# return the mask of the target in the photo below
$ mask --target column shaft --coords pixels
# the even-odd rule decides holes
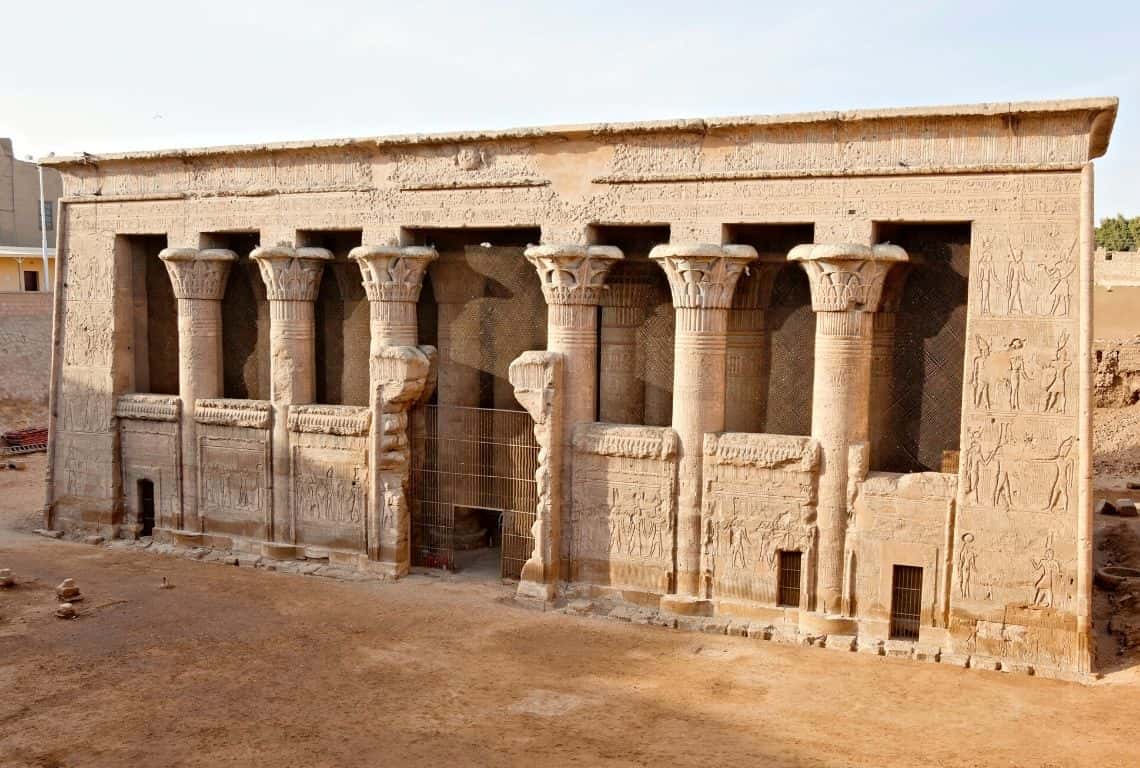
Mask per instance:
[[[645,306],[607,306],[602,306],[600,338],[602,364],[605,375],[601,377],[598,419],[602,421],[625,424],[639,424],[643,422],[645,413],[645,383],[639,364],[637,344],[637,332],[644,318]]]
[[[872,313],[857,311],[822,311],[817,314],[815,368],[813,391],[812,436],[820,440],[822,455],[818,494],[817,521],[819,528],[818,548],[817,595],[820,610],[829,614],[840,614],[842,606],[843,567],[847,525],[848,448],[852,443],[866,442],[868,433],[871,356]]]
[[[676,309],[675,364],[672,425],[679,438],[678,497],[676,532],[676,591],[679,596],[700,597],[701,549],[701,512],[704,433],[724,431],[725,422],[727,329],[727,308],[684,308]]]
[[[179,343],[179,392],[182,403],[181,416],[182,460],[182,519],[179,527],[184,530],[202,530],[197,508],[197,486],[198,470],[197,459],[196,400],[221,397],[223,393],[221,302],[213,299],[179,298],[177,302]]]

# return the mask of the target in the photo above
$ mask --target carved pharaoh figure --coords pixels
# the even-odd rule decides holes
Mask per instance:
[[[1036,573],[1032,606],[1037,607],[1053,608],[1055,603],[1055,588],[1060,579],[1061,573],[1061,564],[1055,557],[1054,551],[1049,543],[1047,544],[1041,560],[1031,559],[1032,566]]]
[[[970,598],[972,594],[972,587],[976,569],[977,554],[974,548],[974,534],[967,532],[962,535],[958,559],[958,580],[960,597]]]

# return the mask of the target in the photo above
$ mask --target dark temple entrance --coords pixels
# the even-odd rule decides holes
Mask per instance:
[[[500,576],[518,580],[522,567],[533,551],[534,539],[531,529],[536,519],[537,488],[535,479],[539,448],[534,436],[534,420],[524,411],[445,405],[424,405],[413,410],[411,417],[411,556],[413,565],[457,570],[497,561]]]

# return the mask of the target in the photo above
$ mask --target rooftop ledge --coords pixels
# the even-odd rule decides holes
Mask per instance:
[[[836,111],[615,123],[595,123],[495,130],[393,135],[388,136],[238,145],[116,153],[93,155],[85,153],[43,158],[38,161],[44,165],[61,167],[116,161],[170,159],[299,150],[450,144],[471,142],[545,138],[570,139],[604,136],[677,132],[706,133],[735,128],[836,122],[841,123],[897,119],[1011,116],[1074,112],[1091,112],[1089,158],[1101,157],[1106,151],[1119,104],[1117,97],[1092,98],[1022,102],[998,102],[963,105],[928,106],[842,111]]]

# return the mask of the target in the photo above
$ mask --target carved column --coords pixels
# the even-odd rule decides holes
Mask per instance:
[[[570,510],[572,484],[571,452],[569,443],[575,423],[596,421],[598,306],[601,302],[606,274],[623,255],[617,247],[590,245],[533,245],[525,250],[525,257],[536,267],[548,307],[547,350],[562,355],[564,393],[560,445],[561,451],[562,510]],[[560,558],[568,561],[567,532],[561,530]]]
[[[652,294],[652,286],[645,282],[631,282],[610,283],[602,301],[600,339],[603,376],[600,377],[599,420],[613,423],[628,424],[642,424],[645,413],[645,383],[638,356],[637,333],[645,318]]]
[[[270,313],[270,398],[273,409],[273,512],[267,538],[272,541],[296,543],[296,531],[290,506],[291,468],[288,423],[289,405],[312,404],[315,396],[315,330],[314,307],[325,262],[332,259],[331,252],[322,248],[296,248],[286,245],[257,247],[250,256],[257,264],[266,289]]]
[[[380,562],[381,570],[394,577],[406,575],[410,568],[410,506],[407,495],[410,472],[410,450],[408,434],[408,410],[433,387],[432,372],[435,349],[417,347],[418,336],[416,307],[428,263],[437,258],[436,249],[426,247],[362,246],[352,249],[349,257],[358,263],[370,308],[370,406],[373,414],[370,441],[368,519],[366,533],[369,560]]]
[[[520,597],[547,601],[553,598],[560,571],[562,509],[562,479],[561,475],[563,414],[562,410],[563,356],[555,352],[528,351],[510,364],[509,376],[516,398],[534,419],[534,433],[539,446],[538,467],[535,474],[537,493],[536,520],[531,529],[535,540],[534,551],[522,568],[518,591]]]
[[[427,264],[438,256],[435,248],[414,246],[360,246],[351,250],[349,256],[360,267],[363,283],[370,305],[371,353],[374,357],[378,350],[391,346],[414,346],[418,343],[416,308]]]
[[[736,284],[746,265],[758,256],[751,246],[735,245],[670,244],[655,246],[649,257],[658,262],[667,275],[676,316],[673,407],[672,425],[680,440],[676,537],[676,572],[675,595],[661,602],[663,607],[684,612],[697,610],[692,604],[700,599],[701,547],[701,487],[704,433],[723,431],[725,422],[727,322]]]
[[[222,332],[221,304],[230,267],[237,257],[232,251],[219,249],[166,248],[158,256],[164,263],[171,281],[177,304],[179,343],[179,394],[181,399],[182,507],[176,526],[183,530],[202,530],[197,507],[198,468],[197,463],[195,405],[197,399],[221,397],[223,393]]]
[[[846,631],[850,627],[842,618],[844,566],[848,514],[848,487],[850,471],[863,471],[863,467],[849,467],[850,449],[868,442],[872,349],[873,314],[878,310],[884,281],[892,265],[908,260],[904,250],[894,245],[838,244],[797,245],[789,254],[789,260],[801,262],[809,277],[813,309],[816,313],[816,339],[811,434],[821,443],[822,455],[818,494],[817,523],[819,532],[816,583],[816,611],[825,615],[830,624],[814,619],[812,626],[821,631]]]

